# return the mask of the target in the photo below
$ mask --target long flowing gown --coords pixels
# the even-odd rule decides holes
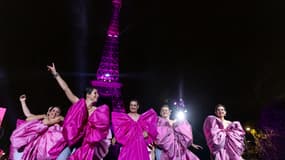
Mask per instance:
[[[232,122],[225,128],[221,120],[215,116],[208,116],[204,122],[203,129],[207,144],[214,159],[217,160],[243,160],[242,156],[241,156],[244,150],[245,145],[244,143],[245,133],[240,123],[236,121]]]
[[[169,123],[168,120],[163,118],[159,117],[157,128],[158,134],[157,139],[157,143],[158,147],[162,150],[160,154],[160,159],[158,160],[198,160],[200,159],[187,148],[192,145],[193,142],[192,129],[191,125],[186,120],[180,121],[175,122],[172,127]]]
[[[110,122],[109,115],[109,106],[105,105],[100,106],[94,110],[92,114],[89,117],[88,114],[85,99],[81,99],[71,106],[65,118],[63,126],[63,138],[57,144],[50,152],[55,157],[60,154],[66,146],[72,147],[76,144],[82,141],[81,145],[75,151],[75,152],[70,155],[69,160],[90,160],[94,159],[97,160],[104,158],[108,152],[108,148],[110,144],[109,139],[106,138],[109,132],[109,126]]]
[[[34,160],[49,160],[53,159],[51,155],[50,156],[49,151],[62,137],[62,128],[61,126],[57,124],[50,126],[48,126],[42,123],[42,120],[33,120],[31,121],[27,121],[17,127],[13,132],[10,138],[11,142],[11,148],[17,150],[23,150],[23,152],[20,157],[14,158],[16,157],[12,157],[12,159]]]
[[[152,109],[148,110],[148,111],[141,115],[137,121],[134,121],[129,115],[124,113],[112,112],[112,121],[115,137],[116,139],[122,146],[119,156],[118,160],[148,160],[150,159],[148,149],[147,151],[148,144],[151,144],[155,139],[157,135],[156,127],[157,123],[157,117],[156,112]],[[148,137],[144,138],[143,133],[145,130],[148,134]]]

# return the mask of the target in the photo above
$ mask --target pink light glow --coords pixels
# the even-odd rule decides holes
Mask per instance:
[[[0,126],[1,128],[2,121],[3,121],[6,110],[6,108],[0,107]]]
[[[96,87],[101,95],[105,97],[111,97],[112,99],[112,106],[114,110],[115,111],[124,112],[124,109],[123,104],[121,98],[121,89],[122,85],[119,81],[119,25],[119,19],[121,4],[121,0],[112,0],[113,6],[113,15],[111,19],[110,24],[108,28],[105,46],[104,47],[103,52],[97,73],[96,78],[97,76],[97,80],[94,80],[91,82],[92,86]]]

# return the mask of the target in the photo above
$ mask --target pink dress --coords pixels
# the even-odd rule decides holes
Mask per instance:
[[[57,144],[50,152],[55,159],[67,145],[71,147],[75,144],[82,140],[82,144],[76,150],[68,159],[75,160],[83,160],[101,159],[106,156],[110,143],[107,137],[109,130],[110,121],[109,118],[109,108],[106,104],[99,107],[89,116],[88,115],[85,99],[81,99],[71,106],[65,118],[63,126],[63,138]]]
[[[186,121],[181,121],[175,122],[172,127],[167,120],[163,118],[159,117],[157,128],[158,134],[157,139],[157,143],[158,147],[162,149],[162,151],[160,156],[160,160],[199,160],[199,158],[189,150],[188,151],[188,147],[192,145],[193,142],[192,129],[191,125]]]
[[[156,128],[157,122],[157,117],[156,112],[152,109],[148,110],[148,111],[141,115],[137,121],[134,121],[129,115],[124,113],[112,112],[112,121],[115,137],[116,139],[122,146],[119,156],[118,160],[148,160],[150,159],[148,149],[147,151],[148,144],[152,143],[155,139],[157,134]],[[145,131],[148,133],[148,137],[146,138],[143,137],[143,131]]]
[[[11,144],[9,150],[9,160],[15,160],[17,158],[16,155],[17,154],[21,153],[20,152],[19,153],[15,147],[13,147],[13,144]],[[17,119],[16,126],[16,128],[20,126],[20,125],[25,123],[25,120]]]
[[[56,144],[58,140],[62,138],[62,128],[61,126],[57,124],[49,127],[41,122],[43,121],[41,120],[31,120],[33,121],[29,121],[25,122],[17,127],[13,132],[10,139],[11,141],[11,148],[18,150],[23,148],[23,152],[22,159],[27,160],[47,160],[54,159],[49,155],[49,150]]]
[[[215,160],[242,160],[241,156],[244,150],[245,145],[244,143],[245,133],[240,123],[240,122],[235,121],[230,123],[225,129],[220,119],[214,116],[208,116],[205,121],[204,124],[203,128],[205,137],[209,148],[212,155]]]

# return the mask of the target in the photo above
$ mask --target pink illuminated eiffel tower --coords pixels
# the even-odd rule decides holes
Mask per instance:
[[[98,70],[97,71],[97,76],[96,74],[97,80],[92,80],[91,84],[98,89],[100,95],[104,97],[110,98],[112,99],[112,103],[113,111],[120,112],[124,112],[124,109],[121,97],[121,89],[122,85],[119,81],[119,51],[118,53],[119,45],[119,17],[121,5],[121,0],[114,0],[112,1],[113,7],[113,15],[108,29],[106,42],[103,51],[103,55],[102,55]]]

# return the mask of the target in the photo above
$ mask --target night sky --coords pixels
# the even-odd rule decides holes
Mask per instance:
[[[195,140],[206,148],[202,134],[202,124],[205,117],[213,112],[214,106],[218,103],[224,104],[228,111],[227,119],[240,121],[244,124],[251,123],[257,123],[261,112],[264,105],[278,99],[285,99],[285,78],[284,73],[285,61],[285,1],[277,0],[267,0],[251,1],[247,0],[231,1],[226,0],[182,1],[171,1],[151,0],[139,1],[123,0],[123,5],[121,11],[120,68],[123,97],[126,102],[133,97],[138,98],[141,102],[141,113],[153,106],[157,111],[166,99],[174,99],[179,97],[179,86],[182,86],[183,97],[190,113],[188,118],[192,124]],[[7,128],[5,134],[6,139],[1,141],[1,146],[8,148],[7,139],[15,125],[15,119],[24,118],[18,98],[20,94],[26,93],[28,97],[27,102],[32,112],[36,114],[45,113],[49,105],[61,105],[64,111],[71,105],[48,71],[46,65],[55,62],[58,71],[67,82],[76,95],[81,96],[82,88],[79,84],[88,84],[90,80],[95,79],[95,74],[98,67],[112,11],[111,1],[87,0],[86,15],[86,25],[84,31],[79,31],[75,16],[74,5],[84,1],[77,0],[65,1],[53,0],[49,1],[21,0],[10,1],[2,0],[0,6],[1,25],[0,36],[0,105],[9,108],[3,126]],[[74,49],[81,33],[87,35],[83,47],[78,52]]]

